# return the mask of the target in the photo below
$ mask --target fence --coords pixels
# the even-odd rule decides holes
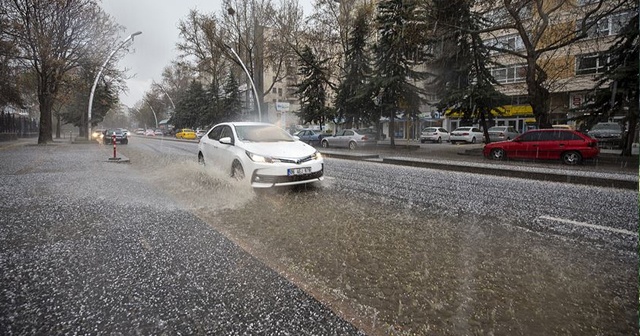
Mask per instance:
[[[39,128],[38,127],[38,123],[35,119],[24,116],[18,115],[11,113],[0,112],[0,133],[12,133],[17,135],[17,137],[24,137],[37,136]]]

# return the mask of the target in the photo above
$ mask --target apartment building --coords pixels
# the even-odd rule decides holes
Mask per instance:
[[[547,76],[545,86],[550,92],[549,112],[551,124],[568,124],[579,128],[575,118],[586,112],[578,110],[586,102],[596,83],[594,79],[605,70],[606,52],[622,28],[634,13],[623,7],[613,10],[621,1],[605,1],[605,5],[592,17],[601,19],[593,24],[594,19],[586,20],[586,26],[591,26],[587,31],[587,37],[559,48],[552,48],[539,56],[537,63],[545,72]],[[521,131],[536,127],[536,123],[525,83],[528,67],[524,64],[525,59],[506,52],[494,52],[492,56],[500,65],[490,69],[492,75],[500,85],[496,88],[511,98],[511,103],[502,107],[498,112],[494,113],[494,125],[507,125],[515,127]],[[568,1],[545,1],[540,11],[533,7],[525,8],[519,13],[533,40],[542,20],[542,16],[548,16],[549,24],[545,31],[541,32],[538,48],[545,48],[553,44],[561,44],[579,34],[586,14],[597,6],[598,1],[590,0],[572,0]],[[485,34],[485,44],[522,54],[526,51],[523,38],[517,31],[505,29]],[[501,7],[495,7],[488,10],[480,8],[486,17],[497,24],[503,23],[514,19]],[[445,128],[454,129],[463,121],[454,117],[445,119]],[[600,13],[611,12],[603,17]]]

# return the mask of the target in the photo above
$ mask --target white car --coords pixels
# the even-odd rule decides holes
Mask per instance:
[[[479,128],[475,127],[460,127],[451,132],[450,137],[450,142],[453,144],[457,142],[464,142],[476,144],[474,143],[478,142],[482,142],[484,139],[484,134]]]
[[[321,154],[313,147],[295,138],[282,129],[272,124],[252,122],[229,122],[216,125],[209,130],[200,140],[198,147],[198,160],[201,164],[212,165],[238,180],[247,179],[253,188],[267,188],[275,186],[284,186],[311,183],[323,180],[324,164]]]
[[[444,141],[450,141],[450,136],[449,132],[445,129],[441,127],[428,127],[423,129],[420,136],[420,142],[425,143],[428,141],[440,143]]]

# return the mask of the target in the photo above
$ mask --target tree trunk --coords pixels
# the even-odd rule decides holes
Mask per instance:
[[[487,122],[485,115],[485,111],[480,111],[480,126],[482,127],[484,136],[484,143],[486,144],[490,143],[490,139],[488,131]]]
[[[61,118],[59,113],[56,113],[56,139],[60,139],[61,133],[61,128],[60,124],[61,122]]]
[[[45,144],[53,142],[52,133],[52,114],[51,114],[53,102],[53,98],[51,94],[47,92],[48,88],[45,87],[42,91],[46,92],[39,92],[38,98],[40,106],[40,118],[39,131],[38,144]]]

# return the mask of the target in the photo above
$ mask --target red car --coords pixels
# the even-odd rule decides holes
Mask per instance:
[[[596,157],[600,151],[597,145],[597,140],[579,132],[573,130],[559,129],[540,129],[526,132],[510,141],[504,141],[486,144],[483,150],[484,157],[496,160],[501,160],[507,158],[536,159],[548,159],[555,160],[560,159],[566,164],[573,165],[581,163],[583,159],[588,159]]]

